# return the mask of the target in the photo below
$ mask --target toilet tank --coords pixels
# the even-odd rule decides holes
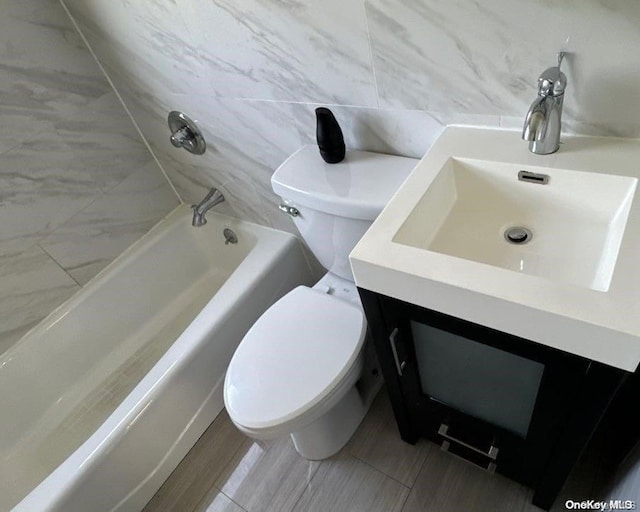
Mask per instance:
[[[321,264],[328,270],[343,278],[353,281],[348,255],[417,163],[416,159],[363,151],[348,151],[344,160],[337,164],[327,164],[321,157],[317,146],[308,144],[291,156],[276,170],[271,179],[273,191],[283,199],[283,204],[296,208],[299,212],[293,219],[299,232]]]

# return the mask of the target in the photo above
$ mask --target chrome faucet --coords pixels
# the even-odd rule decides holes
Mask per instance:
[[[523,140],[529,141],[529,150],[536,154],[551,154],[558,150],[561,130],[561,122],[564,94],[567,83],[566,75],[559,69],[566,52],[558,52],[558,65],[547,69],[538,77],[538,96],[531,105],[525,119],[522,135]]]
[[[212,188],[203,200],[198,205],[192,205],[193,213],[192,226],[197,227],[205,225],[207,221],[205,215],[208,210],[225,200],[224,195],[216,188]]]

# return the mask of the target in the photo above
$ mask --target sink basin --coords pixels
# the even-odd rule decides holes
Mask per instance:
[[[393,242],[507,269],[514,271],[601,291],[608,291],[630,209],[637,179],[624,176],[461,158],[449,158],[436,174],[423,195],[394,236]],[[547,184],[540,183],[539,175],[549,176]],[[521,171],[527,173],[522,181],[518,178]]]
[[[487,327],[633,373],[640,365],[640,196],[636,192],[640,169],[640,140],[630,139],[564,136],[560,150],[550,155],[532,155],[516,131],[449,126],[425,155],[349,255],[356,284],[363,289]],[[530,231],[530,238],[519,244],[505,240],[505,232],[513,227]],[[511,236],[517,241],[527,231],[516,231]],[[539,174],[549,176],[547,185]]]

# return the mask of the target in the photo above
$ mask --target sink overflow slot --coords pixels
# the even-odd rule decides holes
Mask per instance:
[[[530,172],[528,171],[522,170],[518,172],[518,180],[526,182],[541,184],[548,184],[550,177],[549,175]]]

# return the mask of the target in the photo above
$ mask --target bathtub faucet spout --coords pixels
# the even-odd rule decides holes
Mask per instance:
[[[192,226],[197,227],[203,226],[207,222],[205,216],[207,211],[218,204],[219,204],[225,200],[224,196],[218,189],[214,187],[210,191],[200,203],[196,205],[192,205],[193,213]]]

